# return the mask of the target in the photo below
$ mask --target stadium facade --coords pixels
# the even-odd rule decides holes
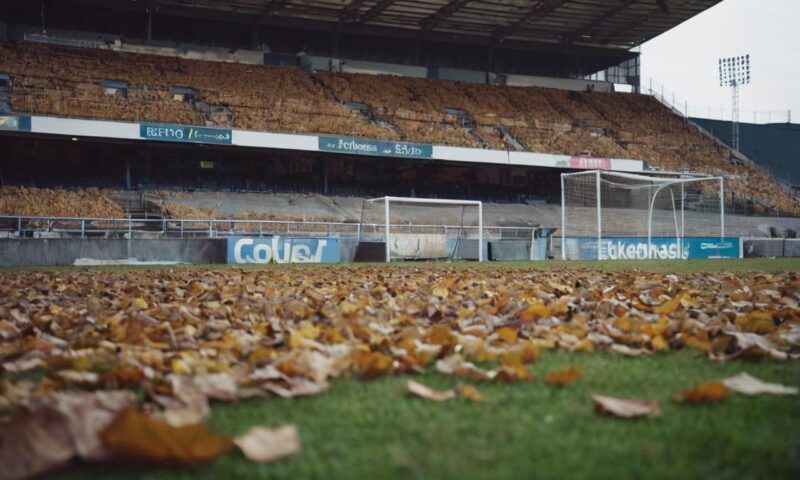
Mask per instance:
[[[750,215],[769,215],[773,233],[791,230],[800,211],[798,199],[748,158],[735,152],[652,97],[639,94],[639,60],[634,47],[716,4],[717,0],[585,2],[581,1],[395,0],[309,1],[291,0],[187,1],[183,0],[22,2],[0,1],[0,166],[4,188],[4,232],[18,249],[21,237],[168,237],[180,229],[180,236],[242,235],[243,231],[222,220],[249,221],[247,234],[296,236],[357,223],[359,199],[384,195],[471,199],[486,201],[487,225],[498,227],[494,240],[527,241],[520,256],[530,258],[540,227],[558,227],[561,172],[599,169],[674,178],[711,175],[727,178],[726,211],[737,218],[728,223],[734,235],[764,235],[763,222]],[[86,206],[75,189],[102,188],[102,201]],[[681,200],[681,208],[703,203],[708,192],[697,190]],[[496,243],[496,252],[515,248]],[[635,93],[617,93],[620,84]],[[525,234],[504,231],[525,228]]]

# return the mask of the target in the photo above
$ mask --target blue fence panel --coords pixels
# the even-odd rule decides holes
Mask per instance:
[[[227,260],[229,264],[235,264],[296,263],[338,263],[340,259],[340,246],[338,238],[326,237],[321,238],[239,237],[229,237],[227,244]]]
[[[647,259],[702,259],[725,258],[740,258],[739,237],[688,237],[681,239],[674,237],[653,237],[648,245],[648,237],[608,237],[601,239],[599,259],[604,260]],[[598,243],[597,238],[585,237],[566,237],[565,242],[566,256],[570,259],[591,260],[598,259]]]

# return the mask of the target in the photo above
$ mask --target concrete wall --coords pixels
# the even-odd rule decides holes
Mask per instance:
[[[743,239],[743,257],[748,258],[790,257],[795,258],[800,258],[800,239]]]
[[[0,239],[0,266],[46,265],[71,265],[79,258],[88,258],[100,260],[116,260],[135,259],[142,262],[172,262],[202,264],[226,263],[226,239],[212,239],[79,239]]]

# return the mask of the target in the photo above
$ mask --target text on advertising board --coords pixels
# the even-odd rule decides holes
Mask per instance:
[[[339,245],[339,239],[330,237],[318,238],[283,238],[277,237],[263,238],[229,237],[227,248],[227,259],[229,264],[243,264],[252,263],[256,264],[277,263],[338,263],[340,258]]]
[[[321,151],[356,154],[358,155],[385,156],[409,158],[431,158],[433,153],[432,146],[425,144],[403,143],[368,140],[344,137],[324,136],[320,136],[318,142],[318,148]]]
[[[653,259],[700,259],[723,258],[739,258],[739,239],[732,237],[687,237],[682,239],[674,237],[653,237],[650,241],[645,237],[612,237],[601,239],[600,244],[599,260]],[[584,237],[565,238],[565,246],[568,259],[598,259],[598,238]]]
[[[172,125],[146,124],[140,124],[140,137],[145,139],[175,142],[200,143],[223,144],[231,144],[232,140],[231,130]]]

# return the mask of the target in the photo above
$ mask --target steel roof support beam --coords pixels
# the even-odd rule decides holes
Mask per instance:
[[[366,0],[352,0],[351,3],[344,7],[341,12],[339,16],[341,21],[351,21],[355,20],[360,6],[366,2]]]
[[[637,2],[637,0],[627,0],[610,9],[602,15],[596,18],[576,29],[564,36],[564,45],[570,45],[580,38],[595,27],[610,18]]]
[[[446,19],[458,11],[473,0],[452,0],[437,11],[431,15],[425,18],[419,23],[422,31],[428,31],[436,27],[439,22]]]
[[[506,38],[513,35],[521,30],[531,21],[535,19],[542,19],[546,17],[551,13],[567,2],[569,0],[540,0],[519,20],[513,24],[507,27],[502,27],[498,28],[495,34],[497,42],[501,42]]]
[[[395,0],[382,0],[374,6],[365,13],[361,17],[356,20],[357,23],[365,23],[380,15],[381,13],[393,4]]]

